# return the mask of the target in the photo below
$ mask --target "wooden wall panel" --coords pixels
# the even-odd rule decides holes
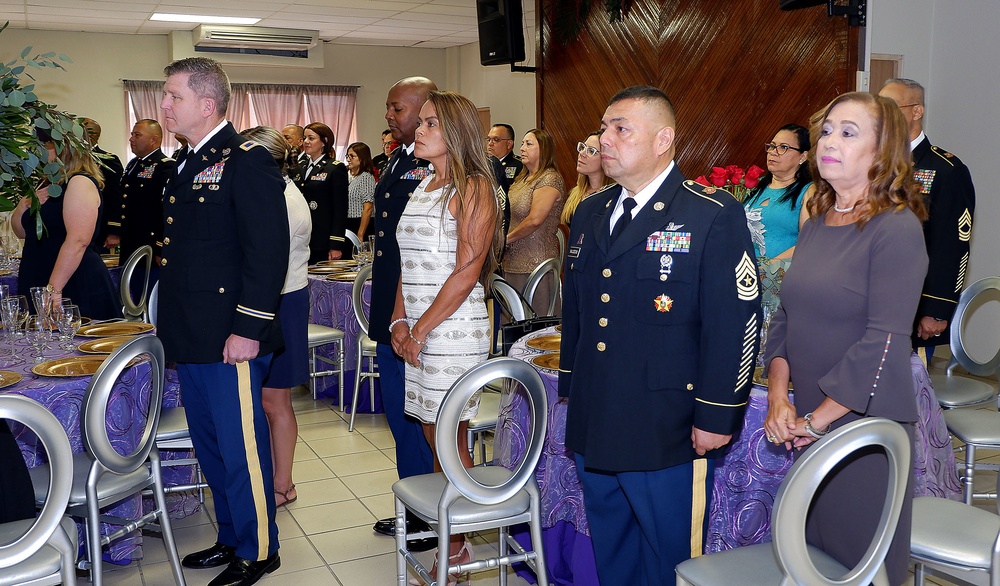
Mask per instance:
[[[781,13],[778,0],[635,0],[623,22],[609,23],[601,0],[593,0],[591,14],[578,39],[565,47],[555,41],[546,15],[552,8],[553,0],[539,0],[540,30],[538,113],[541,126],[555,135],[559,167],[569,183],[575,182],[575,143],[600,126],[600,119],[611,96],[621,88],[639,84],[655,85],[668,93],[678,113],[677,164],[690,179],[707,172],[712,165],[764,165],[763,144],[771,139],[777,128],[791,121],[805,125],[810,115],[840,93],[853,89],[857,58],[858,29],[850,29],[843,17],[828,17],[823,7]]]

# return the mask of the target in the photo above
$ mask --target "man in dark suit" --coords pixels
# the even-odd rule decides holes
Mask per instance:
[[[912,340],[914,348],[925,348],[927,362],[931,360],[935,346],[949,343],[950,335],[949,325],[964,286],[969,259],[975,201],[975,191],[969,170],[955,155],[932,144],[923,132],[924,102],[924,88],[917,82],[907,79],[889,79],[878,94],[892,99],[899,105],[908,125],[915,177],[922,185],[929,216],[924,223],[924,234],[929,264],[915,322]]]
[[[160,149],[162,130],[158,122],[151,119],[143,119],[134,125],[129,141],[130,148],[135,156],[127,165],[122,182],[122,204],[119,210],[109,210],[109,219],[116,218],[118,226],[110,228],[109,240],[114,239],[120,248],[119,263],[123,266],[133,252],[144,245],[152,246],[156,258],[160,256],[163,228],[163,211],[162,200],[165,187],[174,170],[174,160],[164,155]]]
[[[413,190],[431,173],[428,162],[414,156],[415,133],[418,123],[418,114],[430,91],[438,89],[431,80],[421,77],[409,77],[396,82],[390,89],[387,97],[385,118],[394,139],[402,145],[394,151],[376,187],[374,205],[375,235],[375,253],[372,278],[369,335],[377,344],[377,357],[383,403],[388,423],[395,441],[397,471],[400,479],[433,472],[433,456],[419,421],[404,414],[404,361],[393,352],[390,325],[401,274],[400,253],[395,234],[398,223]],[[384,535],[395,535],[395,518],[387,518],[377,522],[373,530]],[[432,548],[437,544],[433,539],[409,542],[419,550]],[[425,529],[426,524],[412,516],[406,522],[415,530]]]
[[[514,179],[520,172],[523,166],[519,158],[512,153],[515,140],[514,129],[509,124],[494,124],[489,131],[486,139],[488,153],[498,160],[504,172],[502,186],[507,194]]]
[[[117,243],[117,238],[109,238],[109,234],[113,233],[118,227],[118,220],[114,210],[119,210],[121,205],[121,185],[124,169],[120,159],[116,154],[106,151],[98,146],[102,131],[101,125],[91,118],[83,118],[81,122],[88,135],[94,152],[99,155],[98,159],[101,165],[101,170],[104,177],[104,187],[101,191],[102,215],[99,221],[98,230],[93,239],[93,246],[101,253],[106,253],[108,248],[113,251]]]
[[[729,193],[686,181],[675,165],[675,116],[667,96],[654,87],[638,86],[620,91],[611,101],[602,120],[602,156],[605,173],[619,182],[581,202],[572,226],[566,261],[559,394],[568,398],[566,444],[575,454],[602,584],[656,585],[672,583],[676,564],[702,551],[715,459],[742,423],[758,346],[760,302],[754,251],[742,208]]]
[[[393,138],[391,130],[387,129],[382,132],[381,141],[381,152],[372,159],[373,165],[376,171],[376,179],[378,179],[388,163],[389,157],[393,149],[392,146],[395,142]]]
[[[285,181],[267,148],[239,136],[225,117],[231,91],[227,75],[217,61],[200,57],[175,61],[164,70],[167,78],[161,103],[168,130],[184,134],[190,142],[166,190],[164,201],[165,226],[161,261],[158,332],[169,360],[175,361],[192,439],[203,471],[213,493],[218,530],[217,544],[183,558],[187,568],[227,567],[209,586],[248,586],[279,567],[278,545],[269,429],[262,405],[261,388],[273,352],[283,344],[276,313],[287,267],[289,234],[284,197]]]

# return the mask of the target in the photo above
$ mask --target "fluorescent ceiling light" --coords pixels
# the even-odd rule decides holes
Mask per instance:
[[[194,15],[163,13],[154,13],[150,18],[151,21],[162,21],[191,23],[214,24],[249,25],[256,25],[261,19],[257,18],[241,17],[212,16],[206,15]]]

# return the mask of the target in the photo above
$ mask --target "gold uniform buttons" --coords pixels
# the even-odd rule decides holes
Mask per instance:
[[[605,278],[609,278],[612,276],[612,272],[610,269],[606,268],[602,270],[602,274]]]
[[[166,220],[167,224],[172,224],[173,222],[173,218],[168,216]]]
[[[199,200],[198,201],[202,203],[206,200],[205,199],[204,197],[199,197]]]
[[[382,255],[382,251],[380,250],[378,250],[376,254],[379,257],[383,256]]]
[[[383,212],[382,215],[383,218],[386,218],[388,214],[386,213],[388,212]]]
[[[598,342],[596,347],[598,351],[603,352],[606,350],[606,344],[603,342]]]
[[[383,231],[379,231],[378,234],[379,237],[384,237],[384,233]]]
[[[161,266],[165,266],[167,264],[167,260],[166,258],[162,258],[160,262]]]
[[[604,292],[601,296],[601,300],[602,302],[607,303],[610,301],[610,298],[609,294],[605,293]]]
[[[163,245],[169,245],[170,241],[170,239],[169,237],[165,237],[163,241]]]
[[[175,196],[170,196],[168,201],[172,204],[175,203],[176,199]]]
[[[218,290],[218,291],[220,294],[225,293],[225,289],[224,287],[220,287]]]
[[[686,389],[690,391],[690,390],[694,390],[694,386],[691,382],[686,385]]]
[[[661,274],[658,278],[662,281],[666,281],[668,277],[666,274]]]
[[[598,320],[598,324],[602,327],[606,327],[608,324],[608,319],[603,317]]]

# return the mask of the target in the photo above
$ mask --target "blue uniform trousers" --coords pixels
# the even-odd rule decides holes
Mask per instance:
[[[680,562],[702,553],[714,473],[715,459],[702,459],[656,471],[608,473],[585,469],[585,456],[576,454],[575,459],[584,494],[585,506],[590,527],[599,577],[601,584],[627,584],[637,586],[657,586],[675,583],[675,567]]]
[[[433,472],[433,455],[424,436],[421,423],[416,419],[405,415],[405,364],[393,351],[391,345],[379,343],[376,350],[379,372],[379,381],[386,418],[395,442],[397,471],[400,479]]]
[[[218,530],[218,543],[236,547],[236,556],[255,561],[266,559],[278,549],[269,427],[263,410],[261,396],[262,380],[267,373],[272,355],[268,354],[233,366],[222,362],[204,364],[179,363],[177,367],[182,396],[194,447],[205,477],[213,493]]]

